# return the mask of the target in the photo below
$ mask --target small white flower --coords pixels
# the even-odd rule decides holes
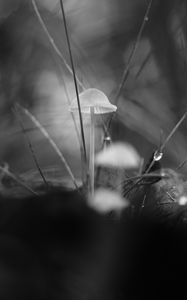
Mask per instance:
[[[118,212],[122,210],[129,205],[126,199],[121,196],[119,192],[104,188],[100,188],[95,191],[93,199],[91,199],[89,203],[91,207],[101,213],[106,213],[112,211],[116,211]]]

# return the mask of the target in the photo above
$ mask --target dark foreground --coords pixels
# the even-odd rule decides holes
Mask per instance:
[[[184,223],[177,226],[169,226],[164,223],[150,221],[147,217],[131,218],[125,210],[118,219],[113,213],[104,216],[97,213],[87,206],[85,202],[77,192],[55,189],[42,196],[18,199],[1,197],[0,202],[0,299],[39,300],[82,300],[86,299],[90,300],[147,299],[166,299],[172,297],[178,299],[186,295],[187,285],[187,232]]]

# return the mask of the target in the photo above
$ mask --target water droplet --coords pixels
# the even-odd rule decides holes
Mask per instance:
[[[104,139],[104,148],[108,147],[111,143],[111,139],[110,136],[105,136]]]
[[[158,151],[155,151],[154,156],[154,161],[158,161],[161,160],[161,159],[163,155],[163,153]]]
[[[109,141],[110,143],[111,139],[109,136],[108,137],[107,135],[104,139],[104,141]]]

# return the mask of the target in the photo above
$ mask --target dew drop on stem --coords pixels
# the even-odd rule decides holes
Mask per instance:
[[[155,151],[154,156],[154,161],[158,161],[161,160],[162,156],[163,156],[163,152],[157,151]]]

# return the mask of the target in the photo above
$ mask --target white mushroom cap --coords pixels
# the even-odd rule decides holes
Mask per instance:
[[[81,110],[82,113],[90,114],[90,108],[93,107],[94,107],[94,114],[103,114],[113,112],[117,110],[117,108],[116,106],[111,104],[108,99],[106,95],[101,91],[97,89],[93,88],[89,88],[81,93],[79,95]],[[74,98],[70,106],[70,111],[73,112],[78,111],[77,98]]]
[[[116,142],[107,147],[103,150],[96,154],[95,161],[96,164],[101,166],[119,168],[123,168],[127,169],[132,168],[136,168],[139,166],[140,162],[140,157],[138,153],[134,147],[128,143]]]
[[[128,201],[124,198],[122,197],[118,191],[113,191],[109,189],[103,188],[101,187],[95,191],[93,199],[90,202],[89,200],[89,205],[94,209],[100,213],[107,213],[111,211],[119,212],[121,211],[129,205]]]

